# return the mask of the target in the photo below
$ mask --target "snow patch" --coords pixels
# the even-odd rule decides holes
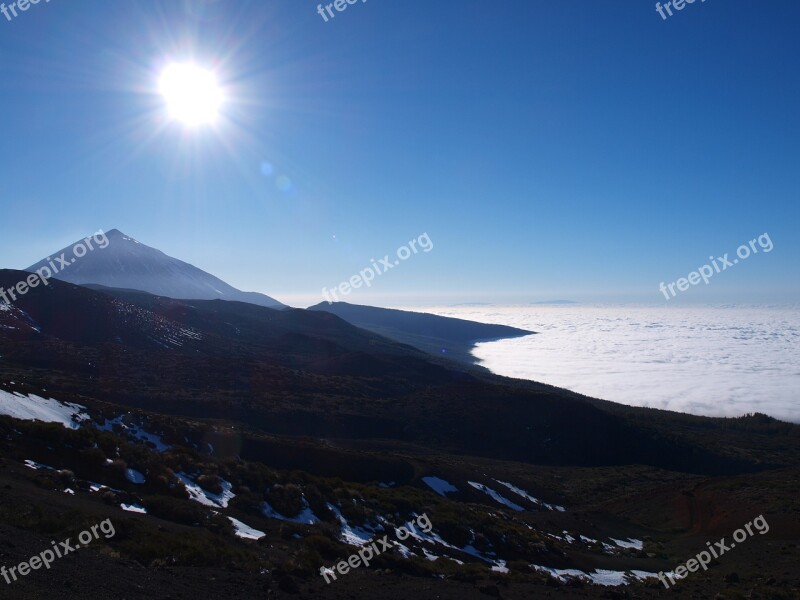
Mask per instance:
[[[356,526],[351,526],[344,517],[338,507],[328,502],[327,507],[335,514],[341,525],[341,540],[349,545],[362,546],[370,542],[373,538],[375,534],[374,529],[368,530],[364,528]]]
[[[128,481],[132,483],[138,485],[143,485],[146,481],[144,475],[140,472],[136,470],[131,468],[127,468],[125,472],[125,476]]]
[[[55,470],[54,468],[31,460],[27,458],[24,462],[26,467],[30,468],[34,470]]]
[[[530,495],[524,490],[508,482],[501,481],[494,479],[499,483],[513,492],[518,495],[537,505],[540,505],[548,510],[554,511],[565,512],[565,508],[558,505],[553,505],[542,501]]]
[[[177,474],[178,479],[184,484],[191,500],[210,507],[227,508],[229,502],[236,496],[232,491],[232,484],[221,479],[222,493],[216,494],[203,489],[192,480],[190,476],[181,472]]]
[[[630,538],[626,541],[613,538],[610,538],[616,545],[622,548],[629,549],[643,550],[643,541],[635,539]]]
[[[297,516],[293,517],[287,517],[274,510],[265,500],[262,504],[262,512],[266,517],[288,522],[291,522],[301,524],[315,524],[319,522],[319,519],[315,516],[304,496],[302,498],[303,508]]]
[[[236,536],[244,539],[259,540],[267,535],[263,532],[253,528],[234,518],[229,516],[228,518],[234,526]]]
[[[47,399],[31,394],[26,397],[18,392],[11,393],[0,389],[0,414],[23,420],[34,421],[40,421],[50,423],[60,423],[67,429],[79,429],[81,421],[89,419],[89,415],[83,412],[87,408],[78,404],[64,403],[51,398]]]
[[[89,491],[95,493],[104,490],[109,490],[118,493],[122,493],[122,491],[118,489],[107,486],[103,484],[93,482],[89,482]]]
[[[635,581],[640,581],[651,578],[658,578],[657,574],[644,571],[635,570],[631,571],[618,571],[598,569],[591,573],[587,573],[583,571],[575,569],[558,569],[532,564],[530,567],[538,571],[547,573],[560,582],[565,583],[572,579],[580,579],[587,580],[593,584],[605,586],[616,586],[627,585]]]
[[[491,568],[492,572],[505,573],[510,572],[506,565],[506,561],[502,560],[497,560],[495,564]]]
[[[471,481],[468,481],[469,485],[485,493],[497,502],[508,507],[509,508],[516,511],[524,511],[524,508],[512,502],[484,484]]]
[[[164,452],[171,447],[164,443],[159,436],[147,432],[141,426],[134,423],[129,424],[124,421],[127,415],[122,415],[114,419],[105,421],[103,425],[96,426],[98,430],[103,431],[113,432],[115,425],[120,425],[128,436],[133,438],[140,442],[153,444],[157,452]]]
[[[453,492],[458,492],[457,488],[445,480],[434,476],[422,477],[422,481],[427,485],[435,492],[441,496],[445,496],[446,493]]]

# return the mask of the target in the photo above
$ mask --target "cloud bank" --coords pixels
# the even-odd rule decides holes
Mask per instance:
[[[710,416],[739,416],[746,413],[759,412],[784,420],[800,423],[800,310],[794,307],[725,307],[561,306],[529,306],[432,307],[423,310],[437,314],[518,327],[538,332],[535,336],[479,344],[474,353],[486,367],[498,374],[537,381],[573,390],[583,394],[629,405],[650,407]]]

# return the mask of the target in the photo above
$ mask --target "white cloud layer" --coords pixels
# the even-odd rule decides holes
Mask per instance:
[[[435,307],[415,310],[485,322],[515,326],[538,332],[535,336],[479,344],[474,353],[488,369],[502,375],[533,380],[573,390],[583,394],[630,405],[651,407],[711,416],[737,416],[752,412],[761,412],[780,419],[800,423],[800,309],[793,307],[650,307],[636,306],[531,305],[509,306]]]

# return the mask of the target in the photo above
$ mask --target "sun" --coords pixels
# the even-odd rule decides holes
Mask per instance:
[[[224,99],[224,94],[213,72],[190,63],[172,63],[162,71],[159,82],[159,90],[165,100],[169,114],[174,119],[190,127],[214,123],[217,119]]]

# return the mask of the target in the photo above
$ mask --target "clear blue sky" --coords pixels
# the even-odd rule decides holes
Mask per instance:
[[[795,0],[700,0],[664,22],[650,1],[540,0],[477,1],[367,0],[324,23],[313,0],[113,0],[44,0],[10,21],[0,15],[0,203],[0,265],[19,269],[95,230],[115,228],[217,275],[240,288],[264,292],[300,306],[320,301],[320,288],[337,284],[426,231],[435,249],[415,256],[346,299],[356,303],[521,302],[563,298],[581,301],[660,302],[658,283],[672,281],[767,231],[775,246],[771,253],[754,256],[682,295],[681,302],[796,302],[800,296],[800,35],[800,4]],[[189,59],[217,70],[229,96],[219,125],[191,130],[166,122],[156,80],[165,63]]]

